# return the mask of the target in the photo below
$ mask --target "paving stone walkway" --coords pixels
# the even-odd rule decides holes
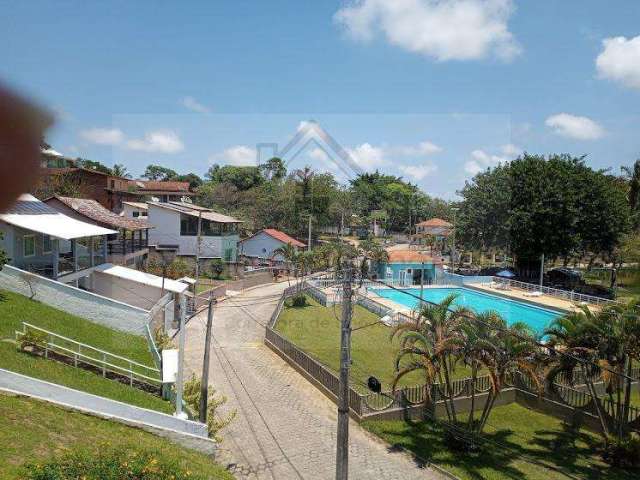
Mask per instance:
[[[221,393],[228,397],[227,409],[236,409],[237,417],[224,433],[224,441],[220,446],[218,460],[224,464],[240,479],[335,479],[336,407],[312,385],[263,344],[264,327],[274,309],[281,291],[287,286],[286,282],[252,289],[217,305],[214,316],[214,343],[211,357],[210,382]],[[421,467],[405,453],[391,452],[387,446],[360,428],[355,422],[351,422],[349,479],[440,479],[445,477],[431,469]],[[186,366],[192,371],[201,372],[204,347],[206,311],[189,321],[187,328]]]

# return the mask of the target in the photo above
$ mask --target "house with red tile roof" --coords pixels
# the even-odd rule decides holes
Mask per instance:
[[[287,244],[293,245],[297,249],[302,249],[306,247],[304,243],[279,230],[270,228],[261,230],[253,235],[238,242],[238,255],[260,264],[276,262],[284,262],[282,256],[274,253],[280,248]]]

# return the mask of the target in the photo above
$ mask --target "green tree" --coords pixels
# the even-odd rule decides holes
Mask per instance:
[[[3,267],[9,260],[9,259],[4,250],[0,248],[0,269],[1,271]],[[4,236],[2,232],[0,232],[0,240],[3,240]]]
[[[131,176],[128,172],[126,167],[122,164],[114,164],[114,165],[111,171],[112,175],[121,177],[126,178],[131,178]]]
[[[194,191],[203,184],[203,180],[195,173],[184,174],[176,175],[167,179],[167,180],[184,182],[188,182],[190,190]]]
[[[286,167],[282,159],[277,157],[273,157],[263,164],[259,168],[259,169],[264,178],[269,181],[280,181],[286,177],[287,172]]]
[[[98,161],[91,160],[78,157],[76,160],[78,166],[89,170],[93,170],[110,175],[113,174],[111,169],[105,165]]]
[[[220,166],[215,164],[210,167],[205,176],[212,182],[217,183],[229,183],[238,189],[238,191],[246,191],[258,186],[264,182],[264,180],[257,166],[240,166],[228,165]]]
[[[177,172],[169,168],[158,165],[151,164],[146,167],[143,177],[149,180],[161,181],[165,181],[178,176]]]
[[[622,167],[623,177],[627,184],[628,188],[628,192],[627,196],[629,208],[631,209],[633,221],[633,225],[635,229],[640,228],[640,159],[635,161],[632,167]]]

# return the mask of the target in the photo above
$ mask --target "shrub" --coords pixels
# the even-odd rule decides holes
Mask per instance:
[[[219,279],[224,271],[224,263],[219,259],[215,259],[211,261],[210,268],[212,278]]]
[[[299,293],[292,297],[291,301],[291,305],[292,307],[301,308],[307,306],[307,296],[301,293]]]
[[[27,329],[24,335],[20,336],[19,345],[21,350],[25,350],[29,347],[44,348],[47,342],[47,335],[44,333],[32,330]]]
[[[116,480],[125,479],[148,480],[205,480],[202,476],[194,475],[176,461],[168,461],[160,452],[118,447],[116,448],[104,445],[95,451],[83,450],[62,454],[40,464],[31,463],[24,466],[24,475],[20,477],[29,480]]]
[[[236,410],[225,416],[220,416],[217,412],[218,408],[227,403],[227,398],[223,396],[218,397],[214,388],[209,386],[208,391],[207,414],[207,424],[209,437],[219,442],[222,441],[218,434],[224,428],[229,425],[236,415]],[[201,392],[201,380],[197,378],[192,374],[191,378],[184,384],[183,397],[189,408],[197,415],[199,415]]]
[[[156,347],[160,352],[165,349],[171,349],[175,348],[170,335],[165,332],[162,327],[158,327],[154,333],[154,340]]]
[[[640,437],[637,435],[633,435],[625,439],[621,440],[616,439],[611,441],[605,448],[603,455],[604,461],[613,466],[628,469],[640,469]]]

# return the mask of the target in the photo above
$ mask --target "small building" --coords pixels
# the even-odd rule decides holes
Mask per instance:
[[[122,201],[137,201],[154,200],[162,203],[169,202],[180,202],[186,198],[190,198],[196,194],[190,191],[190,186],[189,182],[175,181],[134,180],[129,180],[126,193],[118,190],[114,190],[114,194],[118,194],[122,196]]]
[[[148,207],[146,202],[141,202],[123,201],[122,204],[123,208],[120,215],[128,218],[132,218],[136,219],[139,218],[146,219],[148,216]]]
[[[420,222],[416,224],[416,234],[424,236],[431,235],[437,238],[443,238],[449,236],[453,228],[452,224],[442,219],[438,218],[433,218],[428,220]]]
[[[11,208],[0,214],[0,231],[3,235],[0,245],[9,258],[9,265],[65,283],[73,282],[77,284],[78,279],[89,276],[96,267],[105,263],[107,255],[107,235],[117,234],[117,231],[69,217],[29,194],[22,194]]]
[[[95,200],[60,196],[47,198],[44,202],[67,216],[85,222],[90,223],[117,231],[117,233],[107,236],[107,262],[117,264],[135,266],[140,267],[148,255],[148,235],[150,224],[143,219],[127,218],[116,214],[106,209]]]
[[[239,252],[239,256],[246,258],[259,264],[265,264],[273,262],[283,262],[284,258],[278,254],[274,254],[275,251],[287,244],[293,245],[297,249],[304,249],[306,245],[285,233],[275,229],[263,229],[251,236],[240,241],[238,245]]]
[[[388,250],[388,261],[378,265],[378,277],[383,280],[406,286],[413,285],[420,285],[422,281],[426,285],[432,284],[442,273],[442,262],[430,256],[415,250]]]
[[[167,203],[157,202],[147,202],[148,208],[148,221],[153,227],[149,234],[149,244],[156,247],[160,245],[172,245],[177,256],[184,256],[195,257],[198,247],[197,243],[198,227],[199,221],[201,226],[200,259],[221,259],[227,262],[237,262],[237,246],[239,239],[238,227],[243,221],[189,203],[172,201]]]

